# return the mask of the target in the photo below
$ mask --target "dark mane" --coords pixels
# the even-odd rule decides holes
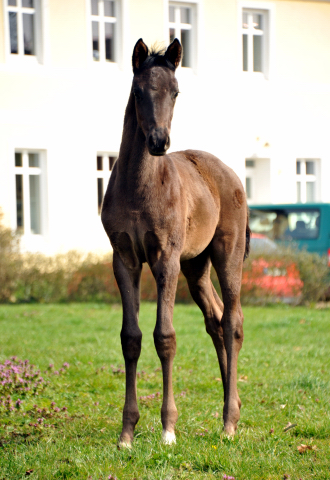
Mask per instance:
[[[163,66],[168,68],[173,71],[175,70],[175,66],[169,61],[165,54],[166,49],[161,47],[153,46],[149,52],[148,51],[148,56],[144,62],[142,64],[140,68],[140,71],[150,68],[154,66]]]

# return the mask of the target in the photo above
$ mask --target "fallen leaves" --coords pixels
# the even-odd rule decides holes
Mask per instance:
[[[310,446],[312,445],[306,445],[302,444],[297,447],[297,448],[300,454],[306,453],[308,451],[316,451],[317,449],[316,445]]]

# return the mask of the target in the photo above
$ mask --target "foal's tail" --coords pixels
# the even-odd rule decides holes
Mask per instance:
[[[249,227],[249,209],[247,212],[246,233],[246,239],[244,256],[244,260],[247,258],[250,252],[250,245],[251,231]]]

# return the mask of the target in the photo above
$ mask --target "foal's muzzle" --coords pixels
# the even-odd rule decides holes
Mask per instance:
[[[162,128],[158,127],[159,128],[155,128],[151,129],[147,138],[147,143],[148,149],[150,154],[154,156],[161,156],[165,154],[168,149],[170,145],[170,138],[167,129]]]

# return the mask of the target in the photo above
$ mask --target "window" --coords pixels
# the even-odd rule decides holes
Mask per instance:
[[[296,162],[296,177],[297,199],[297,203],[315,202],[317,199],[317,178],[318,180],[317,173],[318,164],[317,160],[311,159],[298,159]]]
[[[24,150],[15,153],[15,172],[16,194],[16,221],[17,229],[20,233],[27,234],[43,234],[42,216],[44,212],[41,210],[45,208],[45,202],[42,202],[42,160],[40,152],[31,152]]]
[[[105,193],[110,176],[117,157],[112,155],[106,154],[102,155],[98,155],[96,160],[97,178],[97,204],[98,214],[100,215],[102,207],[103,198]]]
[[[39,0],[5,0],[6,4],[6,20],[8,26],[9,52],[11,56],[20,58],[27,57],[36,57],[40,55],[39,39],[38,37],[40,32],[39,23]]]
[[[119,8],[118,1],[112,0],[90,0],[91,4],[91,19],[92,41],[93,60],[97,62],[118,62],[118,57],[117,51],[118,47],[118,10]]]
[[[267,12],[255,10],[243,9],[242,16],[242,67],[244,72],[253,72],[266,73],[266,67],[267,54],[266,50],[267,46]]]
[[[185,4],[170,4],[169,9],[169,31],[170,43],[176,38],[180,39],[183,49],[182,67],[193,67],[193,49],[194,21],[193,17],[194,13],[194,6],[190,6]]]
[[[246,196],[249,204],[262,203],[267,203],[271,201],[271,187],[270,158],[245,158],[245,186]]]
[[[292,240],[300,240],[315,239],[319,237],[320,215],[320,210],[309,208],[308,209],[288,208],[277,208],[266,210],[250,209],[250,227],[252,232],[270,237],[270,239],[283,241]]]

